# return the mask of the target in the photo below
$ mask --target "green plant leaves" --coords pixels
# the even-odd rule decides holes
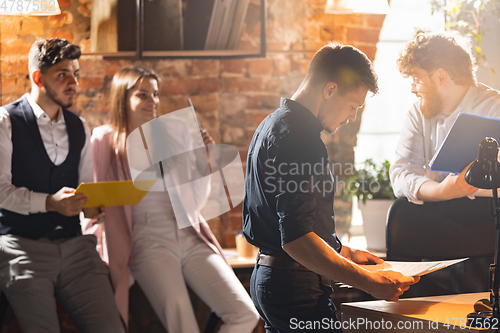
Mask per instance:
[[[344,199],[350,199],[355,196],[364,202],[370,199],[395,199],[390,180],[389,172],[390,166],[390,162],[386,160],[381,165],[377,165],[371,158],[362,163],[362,167],[356,168],[355,172],[346,180],[346,183],[342,190],[341,195]]]

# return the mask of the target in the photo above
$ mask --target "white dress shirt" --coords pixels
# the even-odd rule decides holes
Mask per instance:
[[[491,117],[500,118],[500,92],[479,83],[477,87],[471,86],[457,108],[450,114],[441,113],[431,119],[425,119],[420,109],[420,100],[415,103],[409,111],[401,133],[396,152],[396,162],[390,167],[390,176],[395,195],[399,197],[407,197],[409,201],[420,205],[424,202],[417,199],[417,193],[424,182],[431,180],[441,182],[449,173],[431,171],[429,165],[430,161],[443,142],[459,114],[467,113]]]
[[[0,108],[0,207],[17,213],[27,215],[31,213],[35,213],[46,212],[46,199],[49,194],[45,193],[34,192],[24,187],[17,187],[12,184],[12,154],[13,150],[12,139],[12,129],[9,114],[4,108]],[[29,94],[26,94],[27,99],[35,115],[43,143],[49,157],[55,165],[59,165],[64,162],[69,152],[69,140],[65,120],[61,111],[57,114],[57,119],[53,120],[43,111],[39,105],[35,103]],[[93,161],[92,148],[90,144],[90,130],[84,119],[80,117],[83,123],[86,137],[84,146],[81,153],[79,168],[79,182],[91,182],[93,178]]]

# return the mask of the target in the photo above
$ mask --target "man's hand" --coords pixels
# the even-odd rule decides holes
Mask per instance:
[[[93,220],[91,225],[94,225],[99,224],[104,222],[105,214],[106,216],[105,209],[107,209],[103,206],[100,207],[84,208],[83,207],[84,216]]]
[[[430,180],[423,183],[419,190],[417,195],[419,200],[428,201],[444,201],[467,196],[478,190],[467,183],[464,178],[466,172],[470,165],[466,166],[459,175],[450,174],[440,183]]]
[[[412,285],[416,283],[420,280],[420,276],[413,277],[409,277],[405,276],[400,273],[393,271],[380,271],[373,274],[373,283],[371,283],[371,287],[367,291],[376,298],[385,300],[390,301],[397,301],[402,294]]]
[[[383,260],[369,252],[361,250],[353,249],[347,246],[343,245],[340,254],[347,259],[348,259],[357,264],[380,264],[384,262]]]
[[[75,189],[67,187],[64,187],[54,194],[48,196],[46,200],[46,211],[54,211],[59,213],[65,216],[74,216],[78,215],[81,211],[84,204],[90,199],[82,193],[75,194]]]

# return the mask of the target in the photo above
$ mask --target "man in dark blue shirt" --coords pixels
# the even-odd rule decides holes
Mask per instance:
[[[286,332],[299,330],[316,331],[341,331],[342,325],[337,319],[334,306],[329,297],[332,290],[327,280],[342,281],[382,299],[395,300],[412,284],[417,282],[418,278],[407,277],[395,272],[370,273],[356,264],[379,263],[383,260],[365,251],[355,250],[341,244],[335,233],[333,204],[335,188],[329,166],[327,150],[319,135],[323,129],[332,132],[356,117],[356,111],[363,105],[368,91],[378,92],[377,79],[370,61],[362,52],[351,46],[330,43],[318,51],[311,61],[307,75],[296,93],[289,99],[282,99],[279,108],[261,123],[254,134],[248,154],[243,211],[243,230],[248,241],[261,249],[251,280],[251,297],[266,325],[267,332]]]

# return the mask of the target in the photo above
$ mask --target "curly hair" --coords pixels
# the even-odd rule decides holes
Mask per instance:
[[[341,92],[356,88],[363,84],[374,94],[378,92],[377,77],[373,67],[372,63],[365,54],[353,46],[330,42],[317,51],[310,63],[307,75],[305,81],[309,81],[314,85],[322,85],[332,81],[337,83]]]
[[[79,59],[81,55],[80,47],[71,43],[64,39],[56,38],[51,38],[34,41],[29,53],[29,61],[28,66],[31,73],[36,70],[40,70],[43,74],[49,68],[66,59],[75,60]]]
[[[433,71],[439,68],[444,68],[455,84],[460,85],[476,85],[476,70],[475,59],[471,52],[471,44],[469,40],[457,34],[443,33],[435,33],[433,34],[420,34],[412,41],[408,42],[400,54],[397,64],[398,69],[402,75],[406,77],[411,76],[416,68],[420,68],[429,72]]]

